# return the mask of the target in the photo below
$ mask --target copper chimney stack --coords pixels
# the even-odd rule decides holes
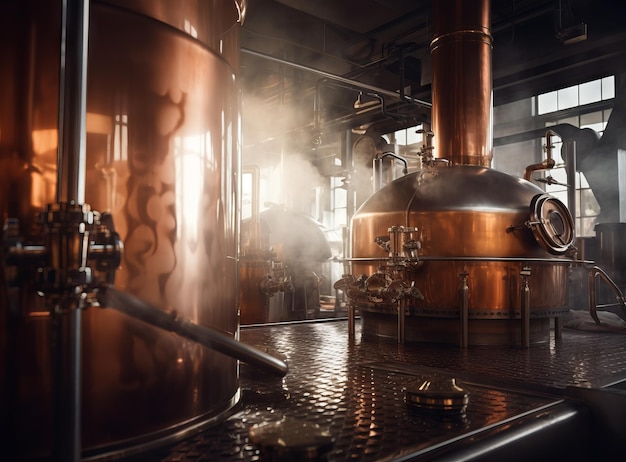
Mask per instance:
[[[433,4],[433,39],[431,43],[432,81],[432,126],[434,134],[435,157],[449,160],[452,164],[471,165],[490,167],[492,156],[492,37],[490,31],[490,0],[435,0]]]

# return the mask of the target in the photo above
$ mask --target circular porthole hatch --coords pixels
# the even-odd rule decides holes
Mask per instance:
[[[559,200],[547,194],[538,194],[531,199],[529,225],[537,242],[545,249],[552,254],[557,255],[565,253],[572,247],[575,237],[575,231],[573,219],[567,207]]]

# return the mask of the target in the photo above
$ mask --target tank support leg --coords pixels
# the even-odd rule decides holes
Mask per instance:
[[[398,344],[405,344],[405,306],[406,304],[403,298],[397,301],[398,318],[397,333]]]
[[[521,291],[521,317],[522,323],[521,327],[522,347],[529,347],[530,343],[530,289],[528,279],[531,274],[531,268],[525,265],[524,266],[519,274],[522,278]]]
[[[559,316],[555,316],[554,321],[554,325],[555,339],[558,340],[562,338],[562,331],[563,325],[562,318]]]
[[[469,274],[465,268],[459,275],[461,282],[459,293],[460,303],[460,336],[459,343],[462,348],[467,348],[469,343],[469,311],[468,302],[469,288],[467,284],[467,279]]]
[[[353,340],[355,336],[355,307],[352,301],[348,301],[347,309],[348,311],[348,330],[349,340]]]

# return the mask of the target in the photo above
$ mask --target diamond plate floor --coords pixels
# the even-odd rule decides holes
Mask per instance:
[[[275,460],[248,436],[250,427],[267,422],[301,422],[315,427],[332,438],[332,443],[319,459],[329,461],[444,460],[449,448],[472,447],[516,426],[528,433],[525,426],[538,427],[537,435],[558,422],[579,421],[586,409],[563,398],[568,387],[603,387],[626,378],[626,334],[564,330],[562,337],[528,347],[461,347],[425,344],[398,345],[394,340],[361,338],[359,326],[353,339],[349,339],[347,320],[331,320],[241,329],[241,341],[260,348],[287,361],[290,370],[284,379],[269,378],[246,364],[241,369],[242,399],[234,413],[224,421],[155,454],[153,461],[252,461]],[[469,403],[464,414],[443,415],[416,410],[405,404],[403,389],[433,371],[456,377],[469,391]],[[302,453],[279,460],[302,460]],[[562,438],[570,437],[559,429]]]

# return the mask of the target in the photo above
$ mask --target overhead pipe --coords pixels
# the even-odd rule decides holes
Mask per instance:
[[[306,66],[259,52],[244,48],[241,48],[241,52],[282,64],[301,70],[313,73],[325,78],[333,80],[371,91],[379,94],[397,99],[403,99],[399,93],[372,85],[317,69]],[[422,107],[430,110],[433,106],[429,103],[409,96],[404,96],[405,101]]]
[[[403,88],[398,92],[385,89],[372,85],[317,69],[263,53],[244,48],[241,48],[241,52],[292,67],[293,68],[316,74],[323,78],[316,86],[314,101],[314,143],[318,145],[321,141],[320,135],[321,131],[321,86],[328,80],[348,85],[350,89],[357,91],[367,90],[371,92],[370,96],[380,99],[384,110],[383,96],[389,97],[394,99],[418,106],[429,111],[432,109],[432,104],[406,95]]]
[[[389,112],[385,99],[379,94],[372,91],[364,91],[364,89],[350,85],[330,81],[327,79],[321,79],[316,84],[313,106],[314,108],[314,120],[313,124],[314,132],[314,144],[318,145],[322,143],[322,132],[321,128],[322,124],[322,89],[324,85],[331,85],[353,91],[359,93],[359,98],[364,95],[379,100],[373,103],[376,107],[380,108],[381,112],[385,117],[397,120],[408,120],[411,116],[407,114]]]

